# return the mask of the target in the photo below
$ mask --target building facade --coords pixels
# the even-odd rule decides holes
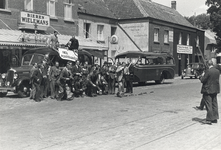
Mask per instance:
[[[15,53],[21,57],[24,50],[32,47],[44,45],[48,34],[50,34],[56,29],[59,33],[59,39],[61,44],[66,44],[72,35],[76,35],[81,47],[79,48],[89,50],[96,58],[113,57],[120,53],[131,50],[155,52],[162,52],[169,53],[174,56],[176,65],[176,73],[180,74],[182,69],[184,69],[188,63],[200,61],[201,54],[198,49],[198,45],[203,52],[204,48],[204,32],[191,25],[187,20],[176,11],[176,2],[172,0],[171,7],[164,6],[149,0],[96,0],[45,0],[3,0],[0,4],[0,30],[6,30],[15,31],[16,35],[9,37],[8,42],[0,39],[0,60],[8,54]],[[29,37],[22,41],[22,37],[28,36]],[[19,52],[13,52],[16,48]],[[0,34],[0,38],[4,36]],[[8,58],[11,60],[14,58]]]

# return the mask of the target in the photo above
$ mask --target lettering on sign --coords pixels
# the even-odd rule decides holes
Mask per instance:
[[[177,45],[177,53],[188,54],[192,54],[193,52],[193,47],[192,46],[182,45]]]
[[[21,23],[28,24],[35,24],[41,26],[48,26],[46,27],[50,26],[50,17],[46,15],[37,14],[28,12],[21,11]]]

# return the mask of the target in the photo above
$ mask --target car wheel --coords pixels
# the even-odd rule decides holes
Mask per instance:
[[[21,86],[18,91],[18,95],[20,98],[24,98],[29,96],[30,94],[30,87],[26,85],[21,85]]]
[[[5,97],[7,94],[7,92],[0,92],[0,97]]]
[[[165,79],[163,74],[161,74],[160,79],[161,80],[155,80],[155,83],[160,84],[161,84],[165,81],[163,80]]]
[[[185,78],[183,77],[185,76],[181,75],[181,79]]]
[[[192,79],[192,76],[189,78]]]

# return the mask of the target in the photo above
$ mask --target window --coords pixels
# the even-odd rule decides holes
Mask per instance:
[[[64,18],[67,20],[72,20],[72,7],[73,3],[72,5],[72,0],[65,0],[64,3]]]
[[[164,43],[169,43],[169,32],[170,31],[166,30],[164,32]]]
[[[179,36],[179,43],[181,46],[182,42],[182,33],[180,33]]]
[[[104,41],[104,25],[98,25],[97,28],[97,40],[100,41]]]
[[[159,42],[159,30],[160,29],[156,28],[154,30],[154,42]]]
[[[190,45],[190,34],[187,34],[187,45]]]
[[[199,45],[199,36],[197,36],[196,43],[197,48]]]
[[[8,7],[8,0],[1,0],[0,3],[0,9],[7,9]]]
[[[115,35],[116,33],[117,28],[115,27],[111,27],[111,36]]]
[[[29,11],[33,11],[33,0],[27,0],[23,1],[25,2],[25,10]]]
[[[48,3],[48,8],[47,12],[48,10],[48,15],[56,17],[54,16],[56,16],[55,13],[55,0],[49,0]]]
[[[90,38],[90,23],[84,23],[84,37],[86,38]]]

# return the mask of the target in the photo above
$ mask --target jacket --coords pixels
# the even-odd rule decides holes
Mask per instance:
[[[215,94],[220,93],[220,89],[219,80],[220,74],[219,70],[218,70],[214,67],[212,67],[206,71],[204,76],[200,77],[200,80],[203,85],[202,84],[201,93],[204,94]]]

